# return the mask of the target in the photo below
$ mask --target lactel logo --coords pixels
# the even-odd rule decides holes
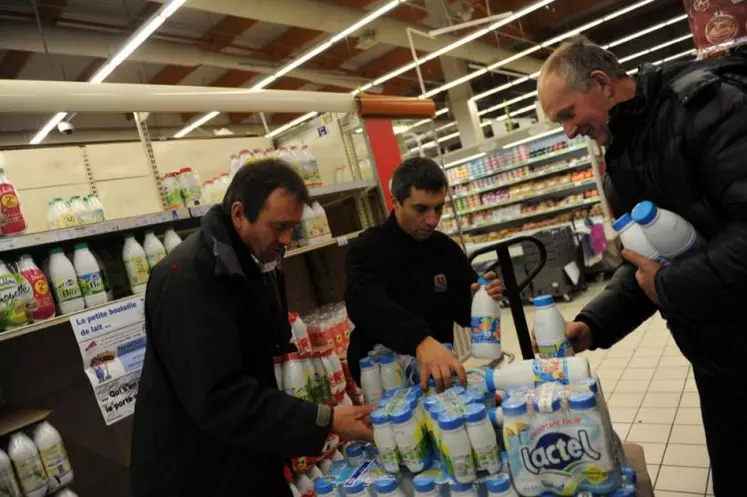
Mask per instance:
[[[602,455],[592,447],[587,431],[583,429],[578,432],[578,439],[564,433],[548,433],[539,438],[534,449],[530,451],[527,447],[521,448],[521,454],[523,465],[530,473],[538,475],[542,469],[549,470],[564,470],[570,463],[581,460],[585,456],[598,461]]]

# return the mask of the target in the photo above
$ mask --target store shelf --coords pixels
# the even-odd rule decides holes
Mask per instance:
[[[462,233],[467,233],[492,228],[496,228],[502,226],[511,224],[520,221],[544,216],[550,214],[573,210],[593,205],[601,201],[600,197],[595,197],[576,204],[564,205],[543,211],[539,211],[496,222],[485,223],[467,228],[462,228]],[[447,235],[453,235],[457,233],[455,230],[450,232],[446,232]]]
[[[189,218],[191,213],[185,208],[173,210],[114,220],[68,228],[0,238],[0,252],[68,241],[82,239],[98,235],[126,231],[135,228],[147,227]]]
[[[490,172],[482,175],[469,178],[452,183],[451,186],[456,186],[469,183],[476,180],[493,176],[505,172],[530,165],[536,164],[544,161],[561,157],[565,155],[588,149],[588,145],[585,141],[584,143],[566,148],[552,153],[537,157],[532,158]]]
[[[538,191],[533,192],[528,195],[515,197],[501,202],[485,205],[459,212],[459,216],[467,215],[478,212],[502,207],[522,202],[536,200],[538,201],[551,196],[561,193],[571,193],[578,189],[590,188],[596,186],[595,179],[588,179],[582,181],[569,183]],[[442,219],[450,219],[454,217],[454,214],[443,215]]]
[[[288,258],[317,250],[323,248],[336,245],[339,246],[343,246],[347,245],[349,241],[355,238],[365,230],[361,230],[349,234],[334,238],[330,240],[290,250],[286,253],[284,258]]]
[[[560,173],[586,167],[591,167],[591,161],[586,159],[553,168],[543,169],[535,173],[520,177],[508,182],[498,183],[485,187],[460,194],[454,196],[454,199],[464,198],[473,195],[479,194],[504,188],[541,178]]]

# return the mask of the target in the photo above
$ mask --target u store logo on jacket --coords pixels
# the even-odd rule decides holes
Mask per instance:
[[[434,287],[436,292],[447,292],[447,280],[445,274],[438,274],[434,276]]]

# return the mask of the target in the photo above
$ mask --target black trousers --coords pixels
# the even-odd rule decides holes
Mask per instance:
[[[716,497],[728,497],[745,495],[744,463],[740,454],[741,448],[747,446],[747,432],[744,428],[747,420],[747,384],[737,376],[727,377],[722,376],[716,377],[697,366],[693,366],[695,378],[699,394],[708,450],[712,467],[713,489]]]

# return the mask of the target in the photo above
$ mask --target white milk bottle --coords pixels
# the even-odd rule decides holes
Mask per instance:
[[[251,151],[247,149],[242,149],[239,154],[239,169],[245,165],[251,162],[256,159],[253,155]]]
[[[92,222],[103,222],[105,219],[105,213],[103,204],[97,195],[93,194],[89,194],[84,197],[84,201],[88,209],[92,212],[93,220]]]
[[[303,497],[314,497],[315,493],[313,483],[307,475],[302,473],[297,476],[295,480],[295,484],[297,488]]]
[[[23,497],[17,482],[12,465],[11,461],[7,454],[2,450],[0,450],[0,495],[7,497]]]
[[[167,253],[169,253],[175,249],[182,241],[182,240],[179,236],[172,228],[166,231],[164,238],[164,247]]]
[[[71,197],[69,203],[71,210],[76,217],[78,225],[89,224],[93,222],[93,217],[90,212],[86,204],[85,204],[80,196],[76,195]]]
[[[471,352],[473,357],[484,359],[499,359],[501,355],[501,338],[500,307],[498,302],[488,295],[486,285],[490,283],[491,279],[480,278],[478,282],[480,288],[473,297],[471,311]]]
[[[177,177],[177,173],[172,172],[164,174],[164,178],[163,183],[165,191],[166,199],[168,205],[168,209],[177,209],[185,206],[179,182]]]
[[[47,475],[49,484],[49,490],[53,491],[72,482],[73,478],[73,471],[69,460],[61,437],[58,431],[49,423],[45,421],[36,426],[34,433],[34,442],[38,449],[41,461]]]
[[[321,471],[316,465],[312,465],[309,469],[307,475],[308,473],[309,478],[314,482],[319,479],[324,477],[324,475]]]
[[[127,234],[123,248],[123,259],[131,289],[134,294],[144,294],[149,276],[149,267],[146,254],[143,248],[136,240],[133,234]]]
[[[566,384],[573,380],[590,376],[589,364],[586,358],[582,356],[551,359],[530,359],[511,363],[495,370],[487,368],[485,372],[486,387],[491,391],[506,390],[518,387],[535,387],[547,382],[555,382]]]
[[[73,263],[77,276],[79,285],[87,308],[105,303],[108,301],[101,270],[96,259],[89,249],[86,243],[79,243],[75,245],[75,250],[73,258]]]
[[[539,352],[539,358],[555,358],[573,356],[574,352],[573,347],[569,340],[565,337],[566,324],[565,320],[557,308],[551,295],[543,295],[534,298],[534,325],[535,337]]]
[[[381,379],[381,375],[379,373],[379,365],[371,358],[367,357],[360,360],[361,376],[361,386],[366,404],[376,404],[382,397],[384,392]]]
[[[689,222],[673,212],[659,208],[649,201],[643,201],[636,205],[631,214],[634,221],[640,225],[647,239],[657,252],[667,259],[673,259],[684,253],[698,248],[702,243],[702,239]]]
[[[401,367],[396,354],[392,352],[381,357],[379,361],[381,381],[384,393],[390,390],[395,390],[404,387],[404,382]]]
[[[348,445],[345,449],[345,453],[349,466],[357,467],[365,461],[365,457],[362,446],[360,444],[353,442]]]
[[[494,428],[488,419],[486,407],[481,404],[470,404],[465,407],[465,413],[464,417],[469,440],[474,452],[478,469],[486,471],[492,475],[498,473],[502,467],[497,439]]]
[[[86,307],[78,281],[77,274],[73,265],[63,252],[62,248],[55,248],[50,252],[49,267],[49,274],[54,295],[57,301],[58,308],[61,314],[66,314],[83,310]]]
[[[383,477],[376,480],[374,485],[376,492],[377,496],[382,497],[405,497],[404,492],[400,488],[398,483],[396,479],[392,477]]]
[[[414,473],[418,473],[430,466],[431,460],[430,453],[420,425],[415,418],[412,411],[409,407],[401,410],[390,415],[390,419],[394,433],[395,440],[401,457],[404,463],[409,470]]]
[[[477,492],[475,488],[472,483],[463,483],[457,482],[451,484],[450,489],[451,493],[451,497],[477,497]]]
[[[308,380],[299,352],[288,353],[283,370],[283,378],[282,382],[284,390],[289,395],[305,400],[310,400],[308,388]]]
[[[510,469],[514,488],[522,495],[537,496],[545,489],[537,474],[531,474],[524,468],[521,450],[529,443],[529,435],[532,418],[529,413],[528,406],[525,395],[517,394],[511,396],[503,402],[502,407],[504,415],[503,440],[508,458],[508,465]]]
[[[291,326],[291,330],[297,345],[300,351],[310,351],[312,348],[308,332],[308,327],[297,313],[289,313],[289,322]]]
[[[332,362],[329,357],[330,350],[320,353],[320,357],[325,371],[325,375],[330,393],[336,404],[339,404],[341,400],[339,386]]]
[[[16,432],[10,438],[8,450],[8,454],[14,466],[20,487],[26,497],[42,497],[47,493],[48,487],[48,479],[40,458],[37,448],[31,439],[21,432]]]
[[[301,497],[301,493],[300,492],[297,488],[294,483],[290,482],[288,483],[292,496],[293,497]]]
[[[156,264],[166,256],[166,250],[160,240],[155,235],[153,231],[147,231],[144,240],[143,248],[146,254],[147,261],[150,269],[154,268]]]
[[[435,481],[432,476],[424,475],[416,475],[413,480],[414,497],[438,497],[439,495]]]
[[[303,231],[304,238],[301,242],[301,245],[310,245],[320,243],[322,240],[321,236],[322,234],[319,228],[317,216],[311,207],[307,205],[304,205],[302,219],[301,223]]]
[[[470,483],[474,481],[476,477],[476,469],[469,437],[465,428],[463,416],[457,415],[452,415],[446,413],[439,415],[439,428],[441,439],[441,451],[443,458],[443,462],[446,470],[455,481],[461,483]]]
[[[313,365],[311,352],[302,352],[299,353],[305,376],[308,380],[309,389],[308,392],[310,402],[320,403],[321,401],[319,389],[319,382]]]
[[[326,212],[319,202],[315,201],[312,205],[312,209],[316,216],[317,217],[318,229],[321,234],[320,236],[322,240],[331,240],[332,238],[331,232]]]
[[[77,224],[77,218],[70,207],[69,204],[60,197],[56,197],[52,201],[49,207],[48,214],[48,226],[52,229],[59,229],[76,226]]]
[[[185,206],[190,207],[199,205],[201,197],[201,192],[198,179],[192,169],[188,167],[179,169],[178,181]]]
[[[612,227],[617,232],[624,247],[634,251],[643,256],[661,263],[667,263],[666,259],[660,255],[647,239],[640,225],[635,222],[628,212],[613,222]]]
[[[368,490],[365,485],[363,481],[357,481],[344,488],[346,497],[368,497],[369,495]]]
[[[278,389],[284,391],[283,384],[283,372],[285,360],[285,356],[273,356],[274,370],[277,387]]]
[[[324,364],[321,358],[321,354],[317,351],[312,351],[311,353],[312,363],[317,380],[319,397],[320,402],[326,403],[332,401],[332,395],[329,386],[329,382]]]
[[[513,490],[510,478],[508,474],[499,474],[491,477],[485,480],[485,484],[488,497],[518,497],[518,494]]]
[[[385,409],[378,409],[371,414],[371,422],[373,426],[374,438],[374,442],[379,453],[379,461],[388,473],[399,473],[399,466],[400,458],[389,415]]]
[[[324,475],[326,475],[330,472],[333,461],[327,458],[322,460],[318,463],[320,469]]]
[[[204,181],[202,185],[201,192],[201,203],[205,205],[210,205],[214,203],[213,197],[214,191],[214,187],[212,179],[207,179],[209,180]]]
[[[336,496],[336,491],[334,486],[332,483],[321,478],[314,481],[315,491],[317,497],[331,497]]]

